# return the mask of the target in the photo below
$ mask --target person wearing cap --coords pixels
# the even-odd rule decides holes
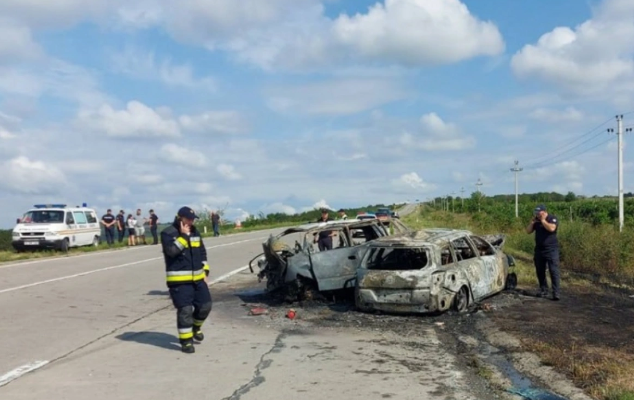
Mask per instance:
[[[104,227],[107,244],[110,246],[114,244],[114,233],[116,221],[115,217],[112,213],[112,209],[107,209],[106,214],[102,216],[101,222]]]
[[[527,234],[535,233],[535,240],[534,261],[537,277],[539,282],[540,290],[537,297],[546,297],[548,294],[548,285],[546,275],[546,268],[550,273],[553,300],[560,300],[559,247],[557,233],[559,223],[557,217],[548,213],[545,205],[541,204],[534,209],[534,217],[526,228]]]
[[[314,243],[317,243],[320,251],[332,250],[333,245],[333,236],[336,236],[336,233],[330,230],[325,230],[314,234]],[[331,220],[327,209],[321,209],[321,217],[315,222],[319,223],[330,222]]]
[[[338,213],[339,215],[339,219],[342,220],[347,220],[348,218],[346,214],[344,209],[339,209]]]
[[[161,231],[161,241],[166,267],[166,280],[172,302],[177,311],[177,323],[178,335],[183,353],[195,353],[194,340],[201,342],[204,338],[201,328],[211,311],[212,301],[207,281],[209,270],[206,250],[201,235],[194,225],[194,221],[199,218],[190,207],[182,207],[178,212],[173,223]]]

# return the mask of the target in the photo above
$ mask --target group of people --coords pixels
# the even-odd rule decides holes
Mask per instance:
[[[151,208],[148,217],[143,217],[141,209],[136,209],[136,215],[129,213],[126,218],[124,210],[120,210],[117,216],[113,215],[112,210],[108,209],[105,215],[102,216],[101,223],[104,227],[106,242],[110,245],[114,245],[115,229],[118,234],[118,242],[122,244],[127,230],[128,236],[128,245],[133,246],[141,244],[146,244],[145,225],[149,225],[153,240],[153,245],[158,245],[158,224],[159,218]]]

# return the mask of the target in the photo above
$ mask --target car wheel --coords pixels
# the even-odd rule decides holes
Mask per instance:
[[[515,290],[517,286],[517,277],[516,273],[513,272],[508,274],[506,279],[505,290]]]
[[[60,248],[61,251],[65,253],[68,253],[69,249],[69,242],[68,238],[65,238],[62,242]]]
[[[94,247],[98,247],[100,243],[99,236],[95,236],[93,240],[92,246],[93,245]]]
[[[454,310],[458,312],[466,312],[469,304],[469,292],[467,286],[462,286],[454,298]]]

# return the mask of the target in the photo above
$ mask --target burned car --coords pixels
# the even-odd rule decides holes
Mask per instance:
[[[344,289],[353,289],[355,285],[357,264],[364,244],[391,234],[390,229],[399,234],[411,232],[404,224],[394,224],[389,228],[376,219],[361,220],[353,219],[306,224],[287,229],[275,236],[271,235],[263,244],[263,254],[259,255],[248,263],[253,273],[253,262],[257,260],[259,281],[266,279],[268,292],[281,290],[287,301],[301,300],[314,291],[322,292]],[[321,251],[314,242],[315,235],[323,231],[333,232],[333,249]]]
[[[443,312],[452,308],[462,313],[471,305],[506,289],[513,289],[517,281],[515,273],[509,271],[515,264],[513,258],[502,251],[505,240],[505,235],[496,235],[478,236],[467,230],[437,229],[426,229],[408,234],[380,238],[367,245],[368,249],[361,258],[357,274],[357,282],[355,292],[356,307],[363,311],[381,311],[399,313]]]

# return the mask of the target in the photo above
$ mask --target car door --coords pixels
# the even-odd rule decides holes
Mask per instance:
[[[358,256],[358,250],[363,246],[351,246],[351,239],[346,230],[338,230],[339,237],[343,239],[343,246],[337,247],[330,250],[314,252],[309,252],[309,259],[313,275],[317,282],[318,290],[323,291],[335,290],[354,287],[356,280],[356,271],[361,257]]]
[[[68,211],[65,218],[66,228],[63,235],[67,237],[69,241],[69,245],[74,246],[74,242],[75,236],[77,230],[77,226],[72,212]]]
[[[504,269],[504,263],[502,262],[501,253],[496,251],[494,247],[487,241],[482,238],[475,235],[470,235],[469,238],[474,244],[479,253],[485,268],[485,275],[488,281],[490,294],[498,292],[504,288],[506,279],[506,272]]]
[[[464,235],[451,241],[455,256],[455,260],[457,267],[465,272],[468,279],[473,297],[475,301],[487,296],[490,291],[490,279],[485,263],[478,254],[476,249],[469,239]]]
[[[82,211],[73,211],[73,215],[75,220],[76,226],[74,234],[72,235],[72,239],[71,243],[76,246],[81,246],[89,244],[92,242],[91,232],[90,231],[88,222],[85,213]]]

